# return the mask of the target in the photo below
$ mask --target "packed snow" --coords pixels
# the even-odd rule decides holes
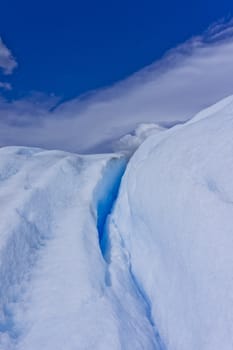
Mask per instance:
[[[199,114],[186,124],[165,129],[155,125],[142,125],[132,135],[128,135],[119,141],[117,148],[120,153],[85,156],[59,151],[46,151],[38,148],[8,147],[0,148],[0,350],[7,350],[109,350],[151,350],[233,350],[233,213],[233,97],[229,97]],[[129,155],[138,148],[129,160]]]

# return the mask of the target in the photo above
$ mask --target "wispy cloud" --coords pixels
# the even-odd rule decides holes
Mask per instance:
[[[3,42],[3,41],[0,36],[0,67],[5,75],[12,74],[13,70],[17,67],[17,63],[13,56],[11,52]]]
[[[9,90],[13,89],[12,88],[11,84],[6,82],[0,82],[0,89]]]
[[[166,124],[187,120],[200,110],[233,93],[233,20],[227,23],[223,21],[212,26],[202,35],[193,38],[168,52],[161,60],[142,70],[125,80],[113,86],[67,102],[55,107],[57,103],[53,98],[38,100],[37,98],[20,100],[9,103],[4,99],[0,100],[0,144],[19,144],[40,146],[50,148],[58,148],[75,151],[83,152],[95,149],[107,149],[113,140],[119,138],[140,123],[150,122]]]

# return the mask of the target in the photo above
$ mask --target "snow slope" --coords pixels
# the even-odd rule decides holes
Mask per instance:
[[[108,261],[114,260],[116,255],[123,251],[128,258],[128,263],[141,291],[150,306],[151,318],[157,327],[166,349],[177,350],[233,350],[233,175],[233,96],[229,98],[197,115],[192,121],[182,126],[178,126],[157,135],[149,137],[136,152],[130,161],[123,179],[116,205],[108,223],[108,235],[105,235],[105,250]]]
[[[157,349],[155,331],[147,316],[147,306],[142,299],[127,268],[121,275],[111,270],[111,266],[104,260],[100,247],[100,241],[106,215],[110,209],[117,192],[119,181],[126,164],[126,160],[118,155],[80,156],[58,151],[45,151],[38,149],[12,147],[0,149],[0,287],[0,349],[34,350],[106,349]]]

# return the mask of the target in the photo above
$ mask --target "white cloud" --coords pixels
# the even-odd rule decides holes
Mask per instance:
[[[4,82],[0,82],[0,88],[7,90],[11,90],[12,88],[10,83]]]
[[[12,73],[15,68],[17,67],[17,63],[13,56],[12,55],[11,51],[9,50],[3,42],[0,36],[0,67],[3,71],[3,73],[7,75]]]
[[[0,139],[1,145],[10,144],[18,144],[33,145],[51,148],[58,148],[83,152],[93,149],[100,149],[99,145],[109,146],[109,140],[117,139],[131,129],[135,128],[138,123],[152,122],[171,123],[178,121],[185,121],[203,108],[233,93],[233,22],[215,24],[201,36],[195,37],[167,53],[161,60],[142,70],[125,80],[109,88],[101,90],[80,98],[64,103],[54,109],[50,108],[57,103],[49,98],[48,102],[28,99],[8,103],[2,99],[0,103]]]

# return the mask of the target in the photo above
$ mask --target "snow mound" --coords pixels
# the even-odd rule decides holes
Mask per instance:
[[[178,126],[148,138],[139,148],[130,160],[122,181],[117,201],[113,213],[108,221],[108,233],[105,237],[105,247],[108,260],[113,261],[120,255],[127,256],[132,275],[150,307],[151,321],[156,325],[165,349],[178,350],[233,350],[233,344],[233,211],[233,96],[204,111],[187,124]]]

